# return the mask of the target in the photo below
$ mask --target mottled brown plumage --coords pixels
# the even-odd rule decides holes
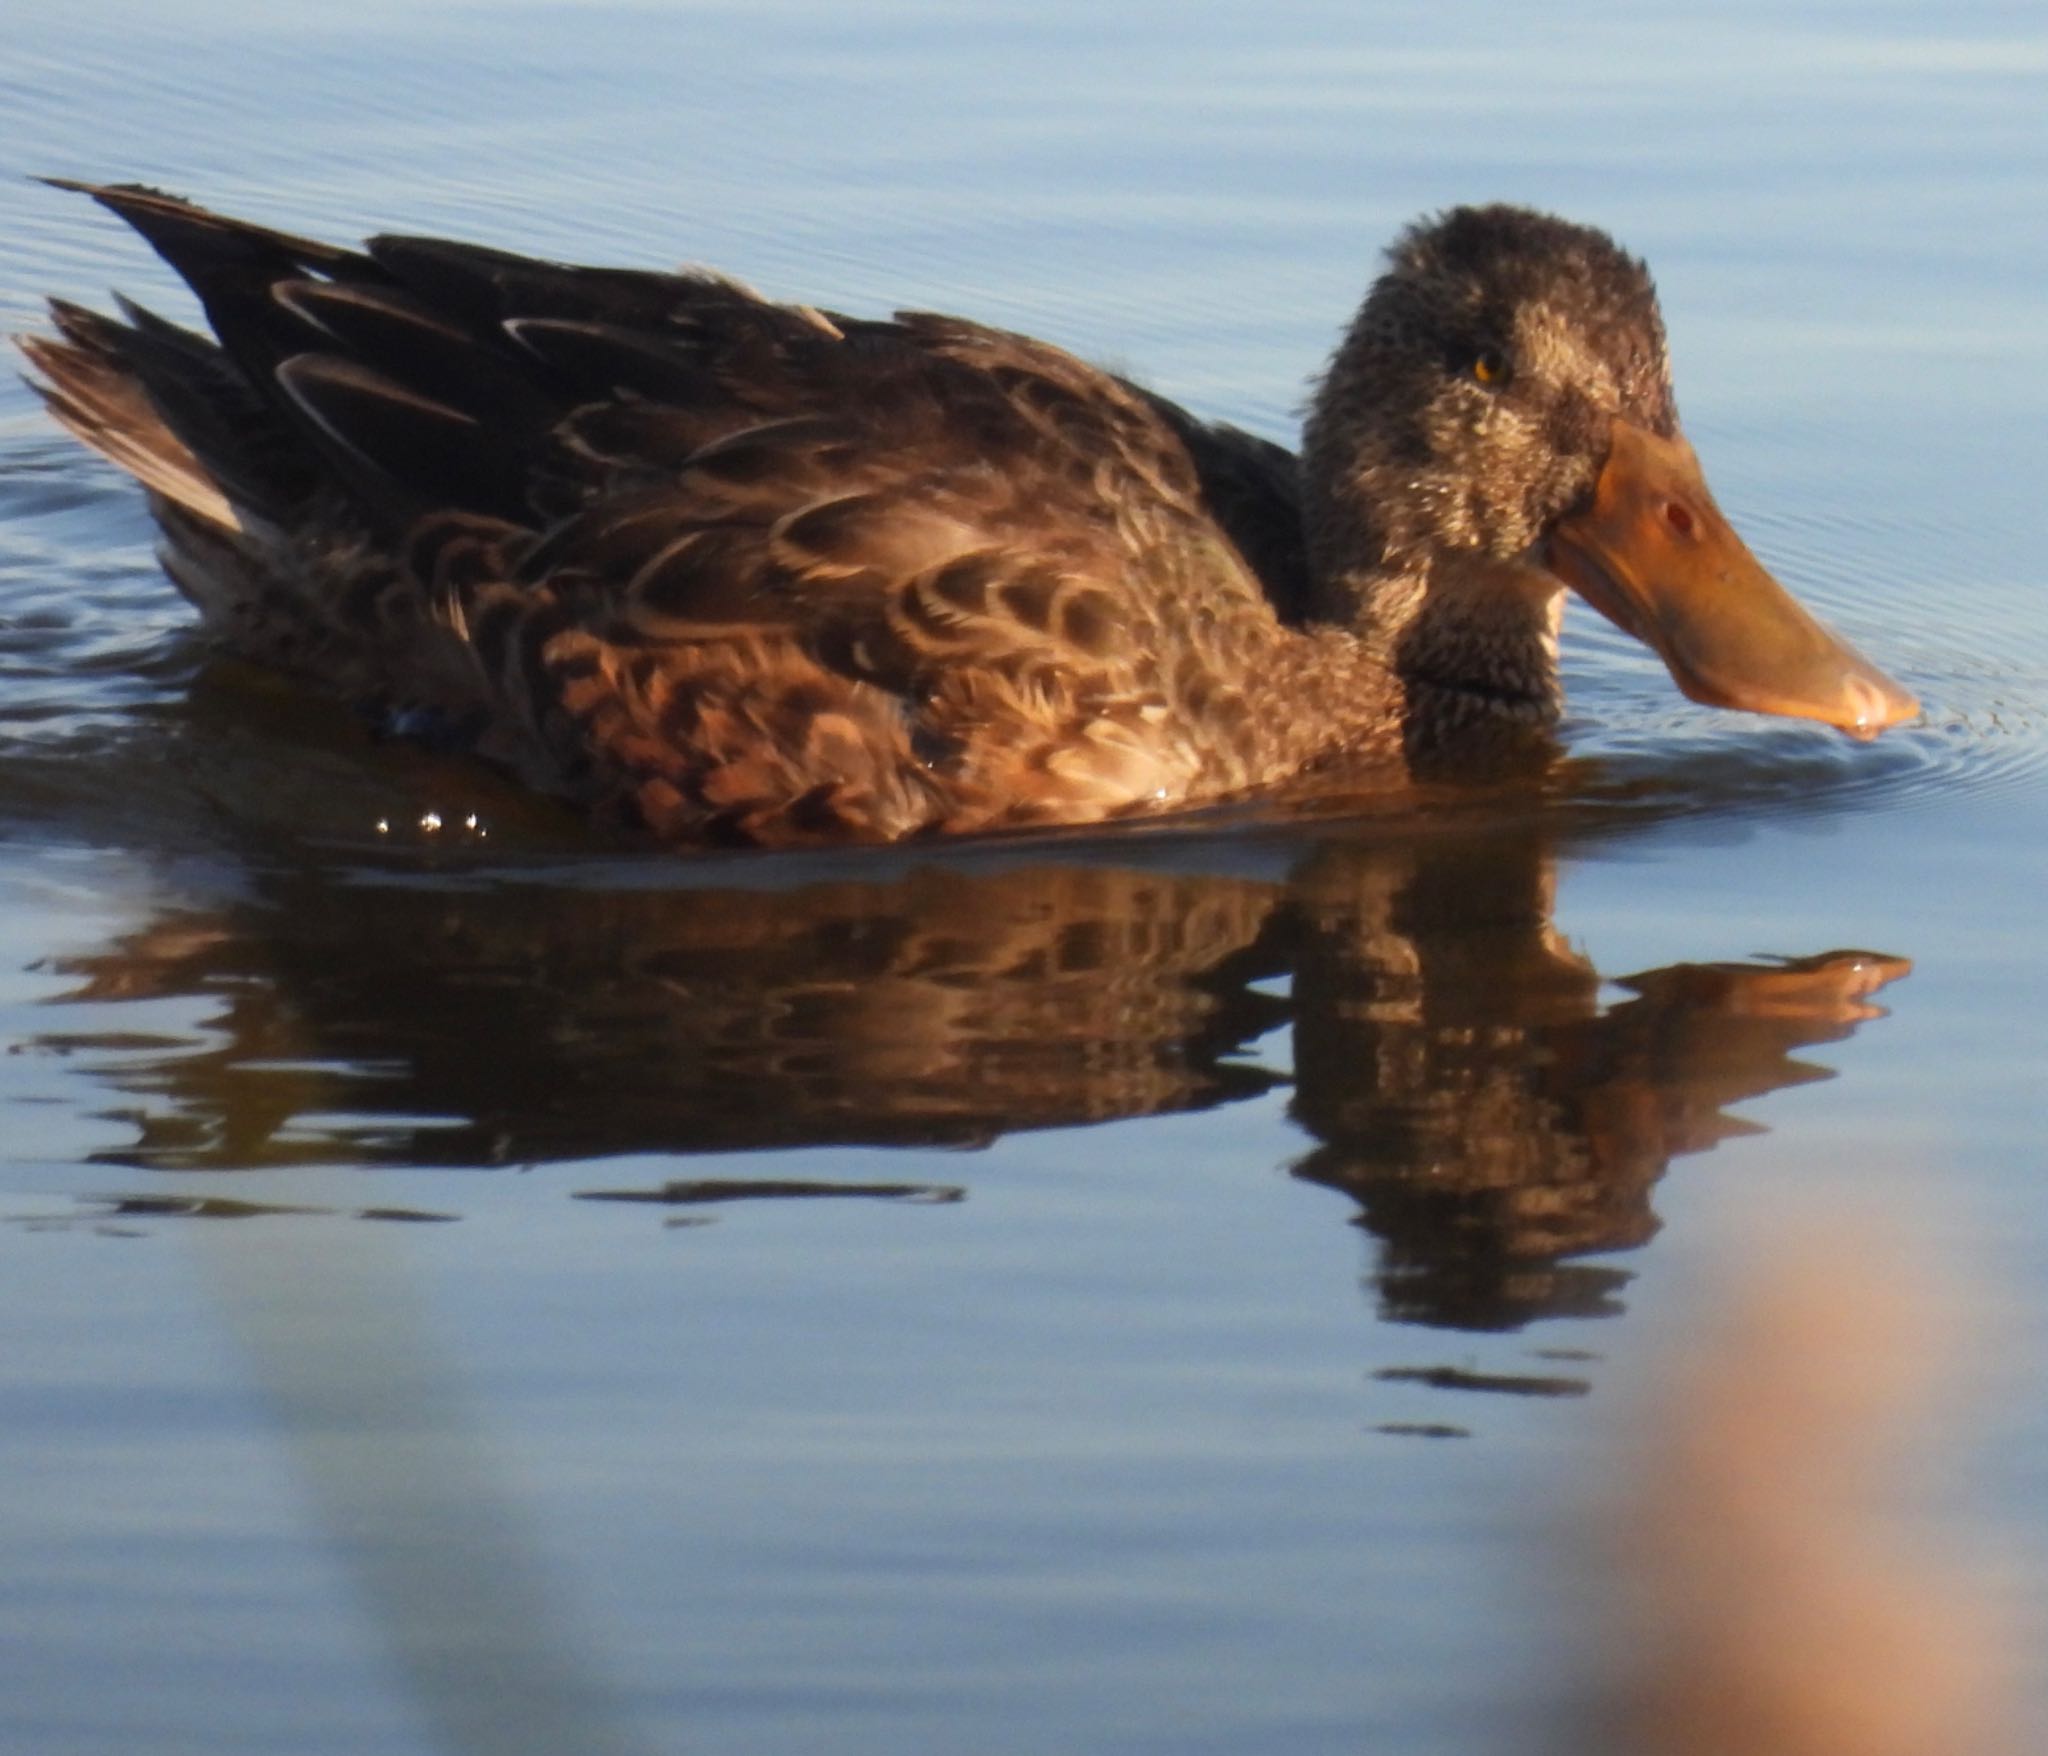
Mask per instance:
[[[164,533],[166,567],[226,646],[371,706],[397,727],[462,741],[540,786],[675,842],[889,839],[1182,808],[1336,768],[1371,784],[1401,784],[1420,755],[1481,724],[1545,727],[1558,711],[1554,636],[1564,568],[1545,546],[1592,507],[1621,423],[1679,446],[1654,295],[1644,268],[1599,233],[1513,208],[1461,209],[1406,234],[1335,357],[1308,422],[1304,458],[1188,412],[1040,341],[929,313],[868,320],[770,302],[717,276],[569,267],[434,239],[383,237],[348,251],[231,220],[139,187],[83,187],[142,233],[199,294],[213,339],[124,304],[124,322],[55,302],[56,335],[23,343],[56,417],[143,482]],[[1576,583],[1625,626],[1644,619],[1603,536],[1579,544]],[[1755,700],[1665,651],[1689,692],[1846,722],[1839,708]]]

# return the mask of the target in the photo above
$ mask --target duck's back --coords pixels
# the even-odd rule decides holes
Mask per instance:
[[[864,321],[770,302],[715,276],[564,267],[441,240],[389,237],[346,251],[231,221],[143,190],[95,189],[193,285],[218,343],[128,307],[126,324],[59,305],[60,338],[28,344],[57,416],[151,488],[172,573],[228,644],[413,720],[423,712],[540,783],[679,839],[878,838],[1100,816],[1197,800],[1277,779],[1302,753],[1257,701],[1302,588],[1292,460],[1277,448],[1192,417],[1049,345],[936,315]]]

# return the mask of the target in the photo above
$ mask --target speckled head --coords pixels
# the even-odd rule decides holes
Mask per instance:
[[[1586,401],[1606,415],[1621,414],[1667,437],[1676,427],[1663,323],[1649,270],[1602,232],[1519,207],[1460,207],[1409,229],[1393,248],[1379,294],[1391,308],[1433,313],[1453,364],[1469,367],[1490,347],[1509,368],[1508,378],[1484,386],[1505,394],[1519,381],[1525,396],[1561,406]]]
[[[1304,462],[1311,482],[1311,542],[1325,571],[1411,571],[1447,549],[1478,549],[1503,558],[1526,551],[1548,522],[1588,491],[1604,457],[1608,425],[1619,414],[1667,437],[1677,429],[1662,322],[1649,272],[1602,232],[1525,209],[1496,205],[1458,208],[1408,228],[1331,362],[1306,434]]]

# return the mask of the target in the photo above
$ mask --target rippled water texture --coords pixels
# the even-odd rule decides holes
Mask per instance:
[[[159,570],[133,487],[57,434],[12,378],[0,392],[0,1745],[64,1756],[202,1751],[1513,1751],[1591,1675],[1555,1609],[1569,1594],[1553,1537],[1642,1419],[1630,1395],[1739,1283],[1743,1243],[1803,1204],[1791,1280],[1889,1290],[1899,1262],[1948,1272],[1976,1313],[1934,1368],[1978,1395],[1925,1421],[1949,1559],[1983,1537],[2036,1606],[2048,1486],[2041,1402],[2048,619],[2034,516],[2048,388],[2048,34],[2024,11],[1874,5],[1663,16],[1337,4],[1271,9],[372,4],[26,7],[0,59],[0,327],[33,328],[45,293],[103,303],[111,285],[188,315],[164,268],[104,213],[27,175],[137,178],[322,236],[425,229],[585,260],[715,263],[766,289],[850,309],[950,308],[1054,337],[1215,415],[1280,439],[1396,226],[1450,200],[1516,198],[1609,226],[1659,273],[1687,426],[1728,513],[1766,563],[1926,705],[1876,744],[1690,705],[1652,657],[1580,607],[1569,618],[1567,754],[1539,780],[933,851],[675,859],[614,846],[479,769],[374,738],[345,712],[208,656]]]

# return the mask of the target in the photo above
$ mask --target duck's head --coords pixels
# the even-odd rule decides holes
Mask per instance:
[[[1556,595],[1567,584],[1624,630],[1655,648],[1686,695],[1711,704],[1815,719],[1866,735],[1918,712],[1914,698],[1822,627],[1761,567],[1719,511],[1676,418],[1661,314],[1647,269],[1600,232],[1521,208],[1458,208],[1407,231],[1336,353],[1310,414],[1303,454],[1309,542],[1324,609],[1415,649],[1414,668],[1449,686],[1467,676],[1479,690],[1542,696],[1554,688],[1546,647],[1539,666],[1515,631],[1553,628]]]

